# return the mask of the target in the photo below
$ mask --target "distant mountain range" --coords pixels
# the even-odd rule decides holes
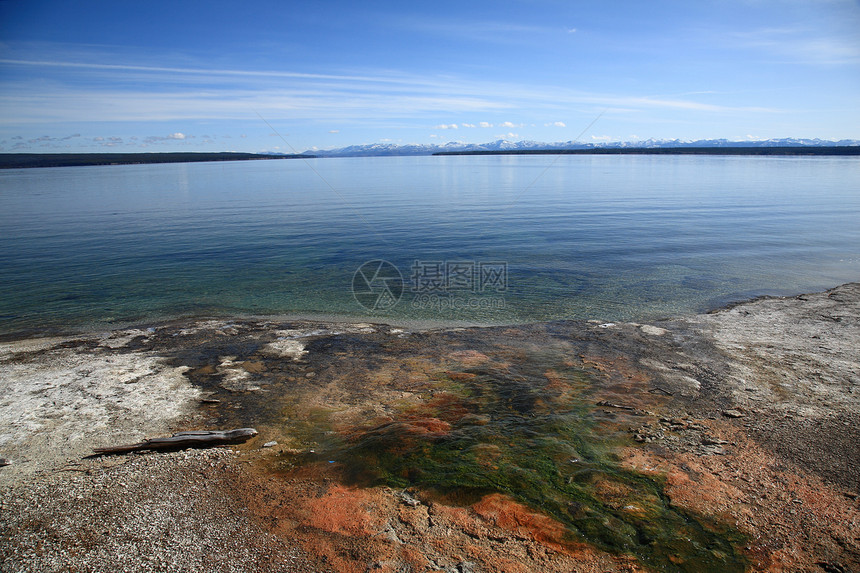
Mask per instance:
[[[672,140],[647,140],[631,142],[584,143],[574,141],[547,143],[532,141],[524,141],[514,142],[501,139],[493,142],[480,144],[469,144],[458,142],[451,142],[443,144],[410,144],[402,145],[383,143],[350,146],[336,149],[306,151],[301,155],[320,157],[410,156],[430,155],[442,152],[484,152],[546,150],[572,150],[642,148],[649,149],[668,148],[718,148],[809,147],[860,146],[860,141],[856,140],[831,141],[818,139],[805,139],[784,138],[758,141],[732,141],[724,139],[713,139],[692,141]]]

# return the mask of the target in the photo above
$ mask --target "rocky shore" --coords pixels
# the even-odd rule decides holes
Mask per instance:
[[[646,324],[567,321],[517,326],[416,331],[383,325],[264,320],[200,320],[149,325],[112,332],[0,342],[0,455],[8,464],[0,468],[0,568],[4,571],[702,571],[859,571],[860,560],[860,284],[847,284],[823,293],[755,300],[707,314]],[[94,448],[130,443],[182,430],[256,427],[260,434],[246,444],[205,449],[89,457]]]

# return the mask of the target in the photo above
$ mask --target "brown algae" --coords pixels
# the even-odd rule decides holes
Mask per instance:
[[[338,464],[348,482],[365,486],[412,487],[470,504],[489,494],[502,494],[551,516],[566,526],[571,543],[587,542],[607,551],[635,555],[642,563],[660,571],[744,571],[747,562],[735,547],[744,540],[739,533],[671,505],[659,480],[621,468],[611,452],[617,436],[602,434],[583,389],[590,385],[588,372],[554,363],[551,378],[539,371],[476,368],[445,374],[432,398],[419,405],[404,408],[391,419],[330,432],[328,423],[321,424],[314,451],[283,456],[288,465],[318,462]]]

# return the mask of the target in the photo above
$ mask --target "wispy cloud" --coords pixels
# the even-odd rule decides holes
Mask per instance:
[[[55,137],[46,135],[35,138],[29,139],[28,142],[32,144],[39,143],[51,143],[68,141],[74,139],[82,137],[80,134],[75,134],[62,137]]]
[[[764,28],[743,32],[737,32],[732,35],[732,41],[748,49],[755,49],[771,57],[779,57],[791,62],[814,65],[847,65],[860,63],[860,37],[855,33],[848,36],[821,36],[820,32],[802,27],[786,27],[782,28]]]
[[[25,138],[22,136],[13,136],[8,139],[0,142],[0,150],[13,151],[25,151],[31,149],[48,149],[52,148],[57,149],[70,148],[70,143],[81,138],[81,134],[77,133],[72,135],[60,136],[42,135],[37,137]],[[11,147],[7,147],[11,143]]]
[[[739,112],[772,112],[778,110],[756,106],[731,107],[698,101],[696,94],[663,98],[632,94],[596,93],[549,85],[510,83],[448,75],[419,74],[387,70],[337,74],[316,74],[276,70],[244,70],[116,63],[108,53],[101,54],[102,62],[78,62],[46,57],[35,59],[0,59],[0,68],[14,69],[15,74],[0,75],[0,123],[8,126],[142,121],[173,122],[199,120],[244,120],[256,122],[258,113],[271,120],[283,119],[388,126],[392,120],[408,123],[414,117],[414,126],[427,125],[426,116],[509,115],[528,111],[548,114],[585,106],[598,111],[610,108],[627,110],[631,113],[649,113],[655,110],[714,113]],[[435,129],[456,129],[460,127],[517,129],[524,127],[524,123],[479,121],[438,124]],[[564,127],[564,122],[552,122],[551,126]]]
[[[92,138],[92,143],[99,147],[115,147],[120,146],[125,144],[123,137],[113,136],[104,137],[102,136],[97,136]],[[131,139],[136,140],[136,137]]]
[[[394,77],[326,74],[319,74],[283,71],[261,70],[248,70],[153,66],[101,63],[76,62],[60,60],[40,60],[8,59],[0,58],[0,64],[33,67],[74,68],[72,69],[118,72],[137,72],[160,73],[179,75],[231,76],[240,77],[303,79],[322,79],[342,81],[404,84],[404,79]]]

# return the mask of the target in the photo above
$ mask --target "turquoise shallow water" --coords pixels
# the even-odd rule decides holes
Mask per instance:
[[[79,329],[198,315],[320,315],[420,321],[519,322],[561,318],[646,319],[698,311],[761,294],[788,294],[823,289],[860,278],[860,161],[853,158],[594,156],[495,156],[469,157],[365,158],[32,169],[0,171],[0,333]]]

